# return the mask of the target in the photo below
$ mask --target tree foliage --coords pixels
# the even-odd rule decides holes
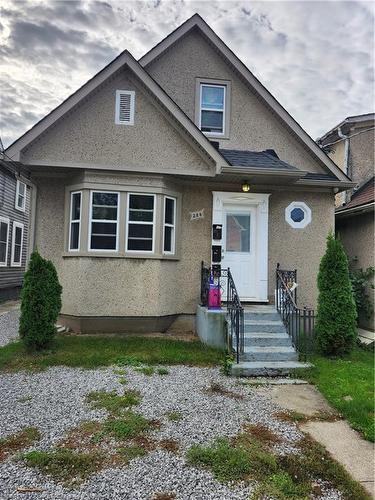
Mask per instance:
[[[356,324],[357,314],[349,273],[347,258],[341,242],[331,234],[327,237],[327,247],[326,252],[321,261],[318,277],[318,286],[319,292],[316,327],[317,341],[322,353],[328,355],[341,355],[350,352],[355,344],[357,336]]]
[[[371,318],[373,311],[373,305],[368,293],[368,289],[374,289],[373,279],[375,272],[374,267],[369,267],[366,269],[352,269],[350,272],[350,278],[352,283],[354,298],[358,314],[362,313],[367,319]]]
[[[49,345],[56,331],[55,325],[61,308],[61,298],[62,288],[59,282],[55,267],[52,262],[42,258],[38,252],[34,251],[31,256],[27,272],[25,273],[24,282],[21,294],[21,312],[19,333],[24,343],[29,350],[41,350]]]

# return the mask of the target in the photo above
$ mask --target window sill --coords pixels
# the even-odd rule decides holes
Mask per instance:
[[[62,255],[63,258],[106,258],[129,259],[141,259],[164,260],[169,260],[176,261],[180,260],[179,256],[173,255],[150,254],[140,253],[134,253],[128,254],[116,252],[117,253],[94,251],[96,252],[64,252]]]

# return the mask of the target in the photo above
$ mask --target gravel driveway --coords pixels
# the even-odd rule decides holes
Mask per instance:
[[[19,321],[20,313],[19,309],[14,309],[7,312],[0,314],[0,346],[3,346],[14,340],[18,337],[18,325]]]
[[[114,499],[152,499],[156,493],[174,492],[178,500],[193,499],[207,500],[248,499],[252,487],[244,484],[229,486],[219,483],[210,472],[187,465],[184,459],[184,451],[194,443],[210,443],[215,437],[232,436],[238,433],[245,422],[265,424],[284,439],[283,444],[277,445],[280,452],[293,452],[295,443],[301,436],[295,425],[272,418],[272,413],[279,409],[268,396],[268,389],[239,385],[238,381],[221,375],[218,369],[179,367],[168,367],[169,374],[147,376],[126,366],[127,385],[120,384],[120,376],[113,368],[84,370],[60,367],[33,374],[23,372],[0,375],[0,437],[7,436],[28,426],[36,426],[42,434],[42,438],[33,449],[48,449],[65,435],[67,430],[86,420],[103,420],[106,416],[105,410],[92,410],[85,401],[85,396],[91,391],[105,390],[123,392],[125,388],[139,391],[142,398],[136,410],[148,418],[160,420],[160,428],[154,432],[158,439],[166,438],[177,440],[181,449],[176,453],[158,449],[145,456],[132,460],[128,466],[107,469],[93,475],[76,490],[67,490],[25,465],[14,456],[0,463],[0,499],[53,500]],[[206,391],[213,382],[240,395],[244,398],[238,399]],[[20,494],[16,490],[20,487],[38,486],[43,492]],[[170,421],[167,417],[168,412],[180,412],[183,418],[179,421]],[[332,492],[322,498],[338,499],[337,495]]]

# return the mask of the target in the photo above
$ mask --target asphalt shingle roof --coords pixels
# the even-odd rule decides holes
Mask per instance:
[[[350,201],[344,206],[339,208],[337,211],[344,211],[351,208],[357,207],[368,204],[375,201],[375,177],[372,177],[362,186],[356,191],[353,194]]]
[[[299,169],[279,159],[274,151],[267,151],[257,152],[245,150],[223,149],[219,149],[220,154],[222,155],[231,166],[240,166],[257,168],[262,169],[262,168],[269,169],[280,169],[292,171],[297,171]]]

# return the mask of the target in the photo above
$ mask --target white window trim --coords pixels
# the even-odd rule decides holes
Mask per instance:
[[[0,215],[0,223],[4,223],[7,224],[6,244],[5,257],[5,262],[1,262],[0,260],[0,267],[7,267],[8,261],[9,240],[10,223],[10,219],[9,218],[1,217]]]
[[[11,267],[21,267],[22,265],[23,242],[24,234],[24,224],[15,221],[13,222],[12,233],[12,241],[11,262]],[[15,248],[15,235],[16,231],[14,230],[18,227],[22,230],[21,237],[20,262],[15,262],[14,260]]]
[[[176,231],[176,206],[177,202],[176,198],[175,198],[171,196],[164,196],[164,200],[163,221],[163,229],[162,240],[163,254],[166,255],[174,255],[175,253]],[[174,201],[173,220],[173,224],[167,223],[165,221],[166,206],[166,202],[167,198]],[[165,251],[164,247],[165,229],[166,227],[170,227],[173,228],[173,238],[171,242],[171,251]]]
[[[285,212],[285,219],[288,224],[293,228],[298,229],[302,229],[311,223],[312,217],[311,213],[311,209],[303,202],[300,201],[296,201],[291,203],[286,207]],[[300,208],[305,213],[305,217],[302,221],[298,222],[293,221],[291,216],[291,212],[296,208]]]
[[[132,192],[128,192],[127,197],[126,225],[125,246],[126,252],[134,254],[146,254],[150,255],[155,253],[155,240],[156,226],[157,198],[155,194],[149,193]],[[128,247],[128,240],[129,224],[153,225],[152,242],[152,250],[130,250]],[[130,196],[133,195],[146,196],[153,197],[154,201],[153,210],[153,221],[129,221],[130,201]]]
[[[226,101],[227,87],[226,85],[209,83],[200,82],[199,103],[199,129],[203,132],[202,133],[208,136],[223,137],[226,135]],[[206,108],[202,107],[202,89],[204,86],[207,87],[215,87],[215,88],[219,87],[224,89],[223,109]],[[202,131],[201,128],[201,123],[202,111],[217,111],[223,113],[223,129],[221,133],[217,131],[213,132]]]
[[[135,105],[135,91],[123,90],[116,90],[115,111],[115,124],[120,125],[134,125]],[[130,95],[130,117],[129,121],[126,121],[120,120],[120,99],[121,95]]]
[[[105,253],[111,253],[118,252],[119,248],[119,225],[120,203],[120,192],[115,191],[99,190],[91,190],[90,193],[89,218],[88,246],[88,251],[92,252]],[[91,244],[92,222],[105,223],[116,223],[116,249],[91,249]],[[92,214],[93,194],[95,193],[117,194],[117,201],[118,199],[117,208],[117,220],[92,219]]]
[[[26,208],[26,202],[27,188],[26,183],[23,182],[18,179],[17,178],[16,187],[15,207],[16,210],[20,211],[25,212]],[[21,208],[18,204],[19,193],[20,185],[23,184],[25,188],[23,199],[23,205]]]
[[[68,251],[71,252],[76,252],[80,251],[81,237],[81,230],[82,208],[82,191],[72,191],[70,197],[70,211],[69,228],[69,232]],[[71,249],[71,235],[72,223],[79,223],[78,245],[78,248],[74,249]],[[80,215],[79,219],[72,219],[73,205],[73,196],[77,194],[80,194]]]

